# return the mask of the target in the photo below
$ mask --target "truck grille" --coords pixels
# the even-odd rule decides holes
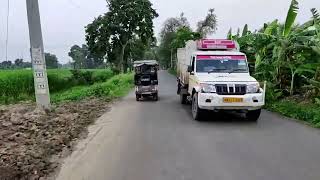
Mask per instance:
[[[217,94],[222,95],[245,95],[246,93],[246,85],[234,84],[226,85],[228,84],[217,84],[216,86],[215,84]]]

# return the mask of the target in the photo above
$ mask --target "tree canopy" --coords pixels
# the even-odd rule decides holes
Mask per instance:
[[[215,13],[214,14],[214,9],[212,8],[213,9],[209,9],[208,13],[204,20],[198,22],[197,32],[201,34],[201,37],[206,37],[211,34],[216,32],[217,28],[217,17]]]
[[[68,54],[72,59],[74,68],[79,69],[83,68],[86,69],[98,68],[99,67],[103,64],[104,59],[94,55],[92,53],[91,54],[87,45],[84,44],[80,47],[79,45],[75,45],[71,47],[70,51]]]
[[[199,39],[204,38],[213,33],[217,30],[217,17],[215,13],[214,14],[214,9],[209,9],[208,13],[205,18],[197,23],[197,27],[196,31],[193,31],[187,19],[182,12],[179,17],[171,17],[166,20],[160,33],[160,45],[157,51],[158,56],[160,63],[165,67],[169,67],[175,63],[171,63],[171,59],[176,59],[176,52],[177,48],[184,47],[186,42],[190,40],[195,40]]]
[[[86,30],[86,38],[89,49],[91,53],[98,57],[103,57],[107,54],[108,61],[117,65],[118,69],[122,71],[126,70],[127,65],[130,54],[130,48],[127,48],[128,45],[138,38],[145,44],[150,43],[150,39],[154,39],[153,24],[153,19],[159,16],[157,13],[152,7],[152,3],[148,0],[107,0],[109,11],[95,19],[91,24],[87,25]],[[110,58],[117,58],[113,59]]]
[[[57,69],[59,66],[59,64],[57,56],[53,54],[49,53],[45,53],[45,55],[46,65],[48,69]]]

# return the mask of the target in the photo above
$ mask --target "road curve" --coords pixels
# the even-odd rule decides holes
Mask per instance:
[[[176,94],[176,84],[175,77],[162,70],[159,75],[160,81],[160,101],[156,102],[149,101],[143,102],[136,102],[133,92],[122,100],[114,104],[112,110],[99,119],[96,124],[89,129],[90,133],[87,139],[80,142],[75,151],[65,162],[57,179],[62,180],[320,180],[320,131],[294,121],[288,120],[276,114],[264,111],[258,123],[249,122],[232,115],[222,115],[210,114],[214,120],[199,122],[193,121],[190,112],[190,106],[179,105],[179,98]]]

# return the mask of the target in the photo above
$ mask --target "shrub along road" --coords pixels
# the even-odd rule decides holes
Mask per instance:
[[[320,176],[319,166],[320,162],[320,135],[319,130],[309,127],[295,121],[286,119],[276,114],[264,111],[259,122],[254,123],[239,119],[236,115],[219,114],[221,115],[212,114],[213,121],[197,122],[193,121],[190,112],[190,106],[183,106],[179,104],[179,97],[175,94],[176,90],[175,77],[165,72],[160,72],[160,102],[151,101],[141,102],[136,102],[133,93],[114,105],[111,111],[100,118],[95,125],[91,127],[89,136],[86,140],[79,143],[76,151],[66,160],[58,177],[59,180],[76,179],[90,180],[89,179],[102,180],[106,179],[119,180],[171,180],[175,179],[198,180],[257,180],[283,179],[298,180],[304,179],[313,180],[318,180]]]

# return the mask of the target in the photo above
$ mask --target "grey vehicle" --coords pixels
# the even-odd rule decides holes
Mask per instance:
[[[143,98],[152,97],[154,101],[158,101],[158,77],[157,72],[159,68],[159,65],[157,61],[153,60],[145,60],[143,61],[136,61],[134,62],[135,76],[134,78],[135,82],[135,86],[136,100],[139,101]]]

